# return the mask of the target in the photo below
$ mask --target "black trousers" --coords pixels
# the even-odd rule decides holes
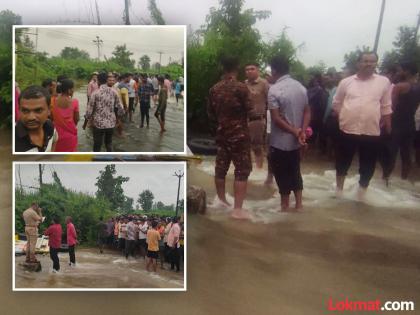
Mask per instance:
[[[93,148],[94,152],[100,152],[101,150],[102,145],[105,139],[105,145],[107,152],[113,152],[112,145],[113,128],[101,129],[94,127],[93,130],[93,134],[94,146]]]
[[[170,248],[170,257],[171,269],[175,269],[173,268],[176,267],[176,271],[180,271],[180,260],[179,249],[176,247],[172,248]]]
[[[140,105],[141,119],[141,126],[145,125],[144,124],[144,120],[146,119],[146,123],[148,127],[149,125],[149,112],[150,104],[142,101],[140,101]]]
[[[360,176],[359,183],[361,187],[368,187],[370,181],[374,174],[378,152],[380,145],[380,136],[359,135],[347,134],[341,131],[340,134],[337,145],[336,164],[336,172],[337,176],[346,176],[347,172],[350,167],[355,153],[358,152],[359,158],[359,172]]]
[[[53,269],[57,270],[58,272],[60,269],[60,265],[58,255],[58,249],[50,247],[50,257],[53,262]]]
[[[133,240],[126,240],[126,242],[125,255],[127,259],[130,254],[133,257],[135,257],[134,253],[135,245],[136,245],[135,242],[137,241]]]
[[[76,263],[75,252],[75,245],[70,246],[68,247],[69,249],[69,254],[70,262],[74,264]]]
[[[271,170],[273,174],[279,189],[279,193],[282,195],[289,195],[291,191],[296,191],[303,190],[303,182],[300,170],[300,151],[299,149],[291,151],[284,151],[270,146],[270,158],[269,158]]]
[[[134,104],[135,98],[133,97],[129,97],[129,110],[130,112],[134,112],[135,110]]]

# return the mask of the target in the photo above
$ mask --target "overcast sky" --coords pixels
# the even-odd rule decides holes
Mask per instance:
[[[184,171],[182,164],[169,164],[165,163],[151,164],[143,164],[126,163],[117,165],[116,166],[117,175],[129,177],[129,181],[123,184],[123,188],[126,195],[134,199],[135,205],[139,194],[146,189],[151,190],[155,197],[155,202],[161,201],[165,204],[176,204],[178,184],[178,178],[174,176],[174,172],[179,170]],[[99,171],[105,169],[105,164],[90,164],[46,164],[44,169],[43,178],[43,182],[48,183],[53,182],[52,175],[52,170],[56,171],[62,183],[65,187],[76,191],[93,194],[98,190],[95,184],[99,175]],[[22,164],[20,167],[22,185],[28,186],[39,187],[39,169],[38,164]],[[184,176],[181,180],[180,199],[184,196],[183,186]],[[18,174],[19,167],[16,165],[16,185],[20,184]]]
[[[145,27],[123,28],[119,27],[105,28],[95,26],[94,28],[79,27],[77,28],[38,28],[38,51],[45,51],[51,56],[59,55],[62,49],[67,46],[82,49],[88,52],[91,58],[97,58],[98,54],[98,50],[93,40],[96,40],[98,35],[102,43],[100,46],[100,59],[104,61],[104,56],[108,59],[112,57],[112,53],[116,45],[121,45],[126,44],[128,50],[134,54],[129,58],[136,60],[136,66],[141,56],[148,55],[151,59],[151,64],[159,61],[159,52],[162,52],[161,62],[164,66],[170,61],[176,61],[180,62],[183,56],[184,44],[184,31],[182,27],[166,27],[162,28],[152,27]],[[29,29],[27,33],[35,33],[35,29]],[[33,42],[35,42],[34,36],[30,35]]]
[[[358,47],[365,45],[373,47],[374,39],[382,0],[245,0],[245,8],[253,8],[257,10],[269,10],[273,13],[270,18],[257,23],[257,27],[266,39],[278,35],[284,27],[288,26],[288,34],[296,44],[305,43],[305,48],[299,54],[300,59],[308,66],[315,64],[322,59],[327,65],[339,67],[343,66],[343,57],[345,53]],[[1,0],[3,9],[10,9],[22,16],[24,24],[92,23],[96,21],[95,0]],[[380,43],[378,52],[381,56],[385,50],[390,50],[399,26],[404,25],[415,26],[420,8],[420,0],[387,0]],[[194,30],[204,23],[210,7],[218,5],[218,0],[157,0],[157,5],[162,12],[167,24],[182,24],[191,25]],[[97,0],[101,19],[103,24],[121,24],[124,5],[124,0]],[[130,16],[132,24],[139,24],[150,19],[147,7],[147,0],[131,0]]]

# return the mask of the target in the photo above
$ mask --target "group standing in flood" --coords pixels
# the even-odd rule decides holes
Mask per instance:
[[[238,60],[232,57],[224,58],[222,64],[224,71],[222,79],[210,89],[207,108],[209,117],[217,123],[216,137],[217,151],[215,170],[215,185],[218,198],[225,206],[230,206],[225,195],[225,177],[232,161],[235,168],[233,217],[242,219],[250,216],[242,207],[247,189],[247,180],[252,170],[251,155],[253,151],[257,168],[262,168],[264,150],[267,154],[268,170],[266,184],[270,184],[274,176],[280,193],[282,211],[295,211],[303,208],[302,199],[303,183],[300,168],[301,156],[308,147],[318,147],[323,154],[329,153],[335,157],[336,179],[336,196],[341,197],[345,179],[355,153],[359,154],[359,172],[360,176],[358,198],[363,200],[370,181],[374,173],[377,160],[382,164],[386,184],[395,165],[396,156],[399,149],[402,163],[401,178],[407,179],[411,163],[411,146],[416,149],[417,162],[420,166],[420,132],[415,125],[415,114],[420,103],[420,85],[417,78],[418,70],[414,62],[404,62],[399,65],[391,83],[387,77],[376,73],[378,54],[371,52],[361,52],[357,59],[358,72],[350,75],[343,72],[341,77],[335,73],[328,73],[324,76],[315,74],[307,89],[289,75],[289,64],[287,59],[277,55],[270,61],[271,75],[267,75],[266,80],[260,77],[258,63],[245,64],[246,84],[238,81]],[[289,204],[289,196],[293,191],[296,202],[293,210]]]

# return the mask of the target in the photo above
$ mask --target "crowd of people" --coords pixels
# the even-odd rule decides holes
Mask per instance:
[[[178,217],[150,217],[135,215],[128,215],[111,218],[106,221],[101,221],[98,225],[98,242],[100,253],[103,253],[104,248],[114,249],[118,249],[127,260],[130,256],[134,258],[141,257],[148,260],[146,267],[148,271],[152,270],[156,272],[157,268],[157,261],[160,260],[160,269],[165,269],[164,264],[169,262],[171,270],[180,271],[180,265],[181,261],[184,257],[184,226]]]
[[[159,124],[161,133],[165,133],[165,116],[168,97],[173,95],[178,103],[184,92],[184,84],[182,76],[172,82],[169,75],[147,75],[146,73],[136,74],[127,73],[120,75],[116,73],[94,72],[87,86],[87,109],[84,116],[83,129],[91,129],[93,136],[93,152],[101,152],[103,145],[108,153],[113,151],[112,141],[115,129],[117,136],[124,137],[124,124],[134,123],[133,114],[140,103],[140,120],[137,128],[149,127],[149,112],[153,103],[155,110],[154,114]],[[47,79],[42,82],[42,86],[33,85],[20,92],[18,85],[16,83],[15,100],[15,152],[76,152],[78,145],[78,130],[77,126],[80,120],[79,100],[74,97],[75,82],[63,74],[56,79]]]
[[[215,165],[215,184],[218,199],[226,206],[231,206],[225,196],[225,177],[232,161],[235,168],[233,218],[248,219],[250,214],[242,208],[247,191],[247,180],[252,170],[251,152],[254,152],[256,168],[262,168],[266,154],[268,165],[266,184],[270,185],[275,178],[280,194],[282,211],[296,211],[303,208],[302,199],[303,182],[300,169],[301,157],[308,147],[317,148],[322,153],[335,158],[337,198],[342,196],[345,178],[357,151],[359,158],[359,183],[358,198],[363,201],[378,160],[382,168],[384,181],[388,184],[399,150],[401,157],[401,178],[407,180],[412,162],[412,147],[416,149],[416,160],[420,167],[420,119],[415,117],[420,101],[420,84],[417,76],[418,70],[414,62],[404,61],[382,74],[377,74],[378,55],[373,52],[362,52],[358,57],[356,74],[346,70],[340,73],[315,74],[307,87],[289,75],[289,61],[281,56],[274,57],[270,62],[271,73],[262,79],[258,63],[250,63],[245,66],[246,81],[242,83],[237,78],[239,70],[238,58],[228,57],[222,60],[224,74],[221,80],[210,89],[207,108],[208,115],[217,125],[216,135],[217,153]],[[289,198],[292,191],[296,202],[294,208],[290,207]]]
[[[171,269],[178,273],[181,269],[181,263],[184,259],[184,225],[178,217],[165,217],[129,215],[109,218],[105,222],[102,217],[96,227],[97,233],[97,244],[101,255],[106,249],[110,251],[119,251],[126,259],[130,257],[147,259],[146,266],[147,271],[157,271],[157,261],[159,260],[161,269],[165,269],[165,264],[169,264]],[[34,203],[22,213],[25,224],[25,232],[27,240],[26,253],[26,263],[38,263],[35,252],[38,235],[38,226],[46,218],[42,218],[42,210],[37,203]],[[48,237],[49,253],[53,264],[52,273],[60,272],[60,262],[58,254],[63,249],[63,229],[58,216],[53,216],[51,224],[42,234]],[[65,218],[66,230],[66,241],[68,249],[70,267],[76,267],[76,246],[79,242],[77,238],[77,230],[73,223],[73,218],[69,216]]]

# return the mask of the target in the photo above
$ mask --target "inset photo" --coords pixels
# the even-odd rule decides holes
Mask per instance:
[[[186,154],[186,77],[185,55],[186,51],[186,26],[147,25],[137,26],[51,26],[14,26],[13,80],[15,93],[14,106],[13,154],[84,154],[89,153],[114,154],[118,152],[133,154]]]
[[[186,249],[185,182],[186,162],[139,162],[123,163],[85,162],[75,163],[53,162],[14,162],[13,234],[13,291],[186,291]]]

